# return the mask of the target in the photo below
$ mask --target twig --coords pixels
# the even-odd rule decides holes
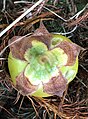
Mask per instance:
[[[85,21],[88,17],[88,12],[82,16],[78,18],[74,21],[71,23],[69,23],[69,27],[71,27],[78,24],[83,21]]]
[[[53,32],[54,34],[58,34],[67,35],[73,33],[77,28],[77,24],[71,31],[64,33],[63,33],[59,32],[61,33]]]
[[[84,81],[83,83],[81,79],[80,81],[80,77],[79,79],[76,75],[76,77],[83,86],[87,88],[87,86],[88,85],[84,84]]]
[[[30,12],[41,3],[44,1],[42,0],[40,0],[37,2],[30,8],[26,11],[19,17],[13,22],[5,29],[0,33],[0,37],[2,37],[2,35],[3,35],[11,28],[17,23]]]
[[[51,10],[46,7],[43,6],[43,7],[52,13],[59,18],[65,22],[69,22],[71,20],[75,18],[77,19],[80,14],[88,7],[88,3],[84,8],[72,17],[67,20],[60,16],[58,14]],[[77,24],[71,31],[64,33],[55,33],[54,31],[54,34],[60,34],[65,35],[73,33],[77,28]]]
[[[5,11],[6,5],[6,0],[3,0],[3,5],[2,12]]]
[[[22,0],[24,1],[15,1],[14,4],[24,3],[25,4],[30,3],[32,2],[26,1]]]
[[[52,13],[59,18],[65,22],[69,21],[63,18],[59,15],[53,11],[44,6],[42,7],[44,8]]]
[[[87,9],[88,8],[88,4],[86,4],[86,6],[80,11],[70,18],[69,20],[72,20],[74,18],[78,18],[78,17],[81,13],[85,11],[85,9]]]
[[[14,117],[9,111],[2,106],[0,104],[0,108],[7,112],[11,117]]]
[[[0,60],[6,60],[6,58],[0,58]]]

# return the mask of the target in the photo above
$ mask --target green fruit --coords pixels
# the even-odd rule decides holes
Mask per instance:
[[[66,85],[74,79],[77,73],[78,69],[78,54],[79,50],[78,46],[73,43],[67,38],[61,35],[57,35],[51,34],[52,37],[50,38],[51,42],[51,43],[48,48],[47,44],[43,42],[36,37],[34,37],[30,39],[34,39],[30,42],[31,46],[25,50],[24,54],[22,54],[23,59],[22,59],[13,55],[16,54],[16,50],[14,54],[12,51],[10,51],[8,59],[8,66],[12,81],[16,88],[24,95],[30,95],[40,97],[46,97],[54,95],[62,96],[66,88]],[[18,50],[17,52],[19,52]]]

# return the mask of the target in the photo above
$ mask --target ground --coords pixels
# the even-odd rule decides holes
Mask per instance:
[[[26,16],[3,35],[0,39],[0,119],[52,119],[83,119],[87,119],[88,117],[88,7],[87,0],[82,0],[78,1],[74,0],[50,0],[34,9],[31,13]],[[24,35],[35,30],[35,29],[39,27],[39,22],[42,18],[44,24],[48,30],[49,32],[53,32],[62,33],[66,36],[70,38],[73,42],[82,47],[82,50],[79,55],[79,65],[78,72],[74,80],[68,85],[67,90],[64,95],[63,98],[59,98],[58,96],[54,96],[47,98],[42,99],[33,97],[24,97],[17,92],[14,88],[10,79],[10,75],[8,69],[8,60],[7,60],[10,49],[8,47],[4,52],[3,50],[8,44],[8,40],[12,37],[16,35]],[[32,6],[34,1],[32,0],[27,0],[31,3],[26,3],[26,0],[25,1],[25,3],[16,3],[15,1],[9,0],[6,1],[6,5],[2,0],[0,2],[0,32],[4,29],[12,22],[23,13],[25,9],[27,9]],[[76,17],[72,18],[76,13],[77,13]],[[44,9],[44,7],[42,6],[44,6],[49,9]],[[54,14],[57,13],[58,15]]]

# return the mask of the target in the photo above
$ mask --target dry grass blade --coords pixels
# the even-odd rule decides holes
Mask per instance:
[[[79,102],[76,102],[72,104],[64,104],[66,103],[62,104],[62,103],[55,104],[55,102],[49,102],[48,99],[38,98],[34,98],[37,102],[37,104],[38,102],[40,106],[45,108],[47,113],[49,114],[50,110],[51,111],[56,115],[57,115],[62,119],[69,119],[67,118],[71,119],[75,117],[75,118],[79,117],[77,118],[83,118],[81,117],[86,118],[88,115],[88,110],[87,112],[88,107],[82,106],[81,105],[85,104],[88,100],[83,100]]]
[[[37,111],[34,103],[31,97],[29,96],[26,97],[31,101],[31,102],[34,109],[36,113],[36,116],[39,117],[39,115]]]
[[[0,41],[0,119],[11,119],[9,118],[17,119],[21,118],[22,119],[42,119],[40,118],[47,119],[88,119],[88,88],[88,33],[87,29],[88,29],[87,25],[88,23],[87,18],[88,20],[88,4],[84,3],[85,0],[75,1],[73,0],[69,1],[70,0],[65,0],[71,3],[69,4],[65,4],[67,3],[63,1],[63,2],[56,0],[54,2],[55,6],[49,2],[46,4],[41,4],[43,0],[37,0],[38,2],[37,7],[30,12],[34,16],[30,18],[25,17],[20,21],[18,20],[19,22],[16,21],[14,25],[9,27],[6,31],[0,33],[0,37],[3,37]],[[23,97],[23,101],[22,99],[22,95],[19,94],[19,93],[11,83],[7,65],[8,61],[7,62],[9,52],[8,47],[14,43],[8,45],[8,40],[15,35],[20,35],[24,37],[25,37],[31,33],[38,27],[41,20],[44,20],[44,23],[47,28],[50,32],[54,32],[56,34],[61,34],[65,35],[69,37],[77,44],[84,48],[83,53],[80,53],[79,60],[79,70],[77,75],[75,79],[70,83],[68,87],[68,91],[64,97],[63,98],[63,103],[60,101],[62,101],[59,97],[55,96],[54,96],[47,98],[27,97]],[[27,8],[26,10],[31,9],[28,7],[33,6],[35,7],[36,2],[35,5],[33,1],[29,3],[28,1],[15,1],[14,7],[13,11],[10,7],[8,2],[5,3],[5,0],[3,0],[3,8],[1,9],[0,24],[0,30],[2,30],[10,24],[15,19],[21,14],[24,12],[23,9]],[[73,9],[74,5],[72,6],[69,5],[73,5],[72,4],[71,1],[75,4],[77,9],[77,13],[74,12],[75,15],[71,17],[69,15],[69,6],[71,9],[70,13]],[[3,12],[3,10],[6,10],[6,13]],[[22,39],[17,39],[17,41],[21,40]],[[10,27],[14,27],[11,30]],[[15,14],[15,9],[16,11],[16,17]],[[81,4],[81,1],[83,1],[83,3]],[[80,5],[84,6],[79,7]],[[11,1],[13,0],[9,0],[7,1]],[[71,16],[73,13],[70,14]],[[7,34],[4,33],[7,32]],[[0,6],[1,8],[1,3]]]
[[[19,17],[13,22],[5,29],[0,33],[0,37],[2,37],[2,35],[3,35],[11,28],[18,22],[25,16],[30,12],[37,6],[44,1],[42,0],[40,0],[37,2],[30,8]]]
[[[8,110],[1,106],[0,107],[0,108],[5,110],[10,116],[11,114],[11,117],[14,117]]]
[[[86,11],[84,15],[80,17],[75,20],[74,20],[70,23],[68,23],[69,28],[70,27],[80,24],[82,22],[87,20],[88,18],[88,10],[87,13]]]

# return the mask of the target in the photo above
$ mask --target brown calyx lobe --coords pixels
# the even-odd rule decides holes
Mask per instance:
[[[32,41],[35,40],[42,42],[47,45],[48,49],[50,48],[52,36],[47,30],[43,24],[44,23],[40,23],[40,27],[36,30],[35,31],[33,34],[33,35],[23,38],[19,41],[16,40],[22,37],[21,36],[17,36],[11,37],[13,38],[9,40],[9,44],[15,41],[18,41],[16,42],[10,46],[10,50],[13,56],[14,57],[18,59],[25,60],[24,55],[27,50],[27,49],[32,47]]]
[[[61,72],[60,71],[57,77],[55,77],[51,78],[48,83],[43,83],[43,91],[47,93],[48,94],[52,95],[56,95],[60,97],[64,96],[63,95],[63,93],[66,89],[67,84],[67,80],[64,78]],[[26,76],[25,78],[24,72],[20,73],[16,78],[16,87],[19,92],[23,95],[25,96],[30,95],[31,95],[35,92],[36,92],[39,86],[40,85],[32,85],[28,78]]]
[[[64,50],[64,51],[67,55],[68,56],[68,60],[66,66],[69,66],[74,65],[74,64],[79,53],[81,49],[82,48],[74,43],[66,41],[63,41],[59,44],[58,44],[57,48],[58,47]]]
[[[56,95],[60,97],[64,96],[63,95],[63,93],[66,89],[67,83],[67,79],[66,81],[65,76],[64,78],[61,72],[58,73],[60,74],[56,77],[51,78],[49,82],[44,84],[43,82],[43,86],[44,92],[45,92],[51,95]]]
[[[16,87],[19,92],[23,95],[25,96],[29,95],[33,93],[38,89],[38,85],[32,85],[28,78],[26,76],[25,78],[24,72],[21,72],[16,78]]]

